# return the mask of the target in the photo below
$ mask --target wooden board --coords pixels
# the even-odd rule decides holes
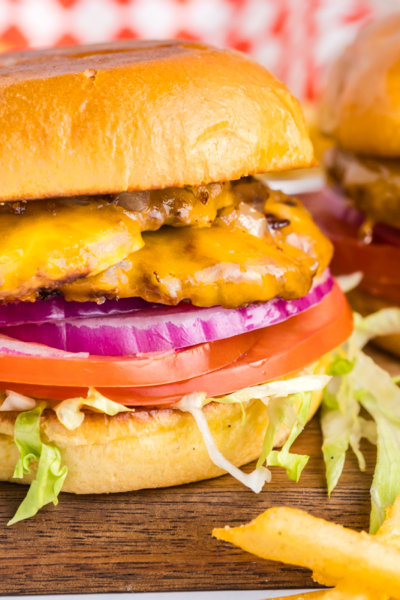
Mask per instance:
[[[297,452],[309,454],[311,458],[298,484],[289,481],[282,469],[273,469],[273,480],[260,495],[255,495],[228,476],[205,482],[167,489],[145,491],[108,496],[79,496],[61,494],[59,506],[46,507],[34,518],[7,529],[6,525],[27,491],[16,484],[0,484],[0,594],[34,594],[256,589],[304,588],[315,586],[308,571],[262,560],[212,538],[211,531],[215,526],[238,525],[251,519],[271,506],[283,505],[303,508],[316,515],[359,529],[368,529],[370,505],[369,491],[375,460],[375,449],[366,443],[362,446],[368,467],[366,473],[360,473],[354,456],[349,452],[342,478],[331,499],[327,498],[321,452],[321,436],[318,421],[315,417],[292,449]],[[400,364],[389,357],[374,353],[393,374],[400,374]]]

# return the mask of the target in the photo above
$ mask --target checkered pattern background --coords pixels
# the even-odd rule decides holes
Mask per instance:
[[[182,38],[200,40],[220,46],[232,47],[247,52],[287,83],[297,97],[312,99],[318,91],[321,72],[332,57],[353,38],[359,27],[373,17],[375,10],[371,0],[0,0],[0,49],[60,45],[128,38]]]

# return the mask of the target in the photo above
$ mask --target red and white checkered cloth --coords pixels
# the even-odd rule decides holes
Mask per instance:
[[[374,11],[370,0],[0,0],[0,49],[60,45],[128,38],[185,38],[205,41],[219,46],[232,47],[248,53],[287,83],[297,97],[311,99],[317,94],[320,78],[320,74],[325,66],[354,36],[361,25],[373,17]]]

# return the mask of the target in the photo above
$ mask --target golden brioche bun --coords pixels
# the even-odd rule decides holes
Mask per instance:
[[[393,301],[387,300],[383,298],[374,296],[360,289],[355,289],[350,292],[347,297],[353,309],[364,317],[384,308],[388,308],[394,305]],[[396,334],[373,338],[373,344],[399,357],[400,359],[400,334]]]
[[[325,152],[335,144],[331,137],[325,135],[321,130],[318,123],[318,106],[316,102],[302,101],[302,107],[306,122],[308,126],[310,138],[313,146],[315,157],[317,161],[321,160]],[[322,169],[320,165],[318,169]],[[307,171],[303,172],[307,174]]]
[[[41,420],[42,440],[53,442],[61,449],[62,462],[69,468],[63,491],[79,494],[121,492],[149,488],[167,487],[215,477],[225,473],[211,462],[201,435],[191,414],[169,409],[120,414],[113,417],[88,412],[83,423],[77,430],[69,431],[58,420],[54,412],[46,410]],[[260,455],[268,420],[266,406],[259,400],[252,400],[246,404],[246,423],[241,427],[242,413],[240,404],[226,405],[214,403],[205,406],[204,412],[217,447],[227,459],[237,466],[249,463]],[[35,464],[31,473],[22,480],[12,479],[19,452],[13,440],[14,423],[17,413],[0,413],[0,481],[12,481],[18,483],[30,483],[35,477]],[[283,425],[275,438],[275,446],[282,446],[288,437],[289,429]],[[313,392],[309,419],[314,415],[321,401],[322,392]]]
[[[300,106],[287,89],[264,68],[238,52],[187,41],[132,41],[10,53],[0,56],[0,122],[0,199],[7,200],[156,189],[239,179],[243,175],[310,166],[313,160],[313,152]]]
[[[347,48],[333,66],[327,80],[327,84],[321,98],[319,120],[320,127],[325,134],[330,135],[345,149],[358,153],[390,157],[400,157],[400,12],[363,28],[354,42]]]

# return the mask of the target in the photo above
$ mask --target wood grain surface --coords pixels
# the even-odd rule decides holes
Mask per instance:
[[[293,451],[310,454],[311,458],[298,484],[289,481],[283,470],[274,468],[272,481],[261,494],[255,495],[229,476],[189,485],[161,490],[151,490],[107,496],[77,496],[61,493],[59,505],[46,507],[34,518],[10,528],[5,527],[27,490],[15,484],[0,483],[0,595],[33,594],[131,592],[201,590],[270,589],[316,587],[307,570],[264,561],[211,537],[212,528],[228,524],[234,526],[250,520],[271,506],[292,506],[357,529],[368,529],[370,505],[369,491],[375,460],[375,449],[367,443],[363,444],[368,470],[360,474],[354,456],[349,452],[342,479],[329,501],[326,492],[318,417],[314,418],[294,446]],[[373,351],[376,358],[394,374],[400,374],[400,365],[393,359]]]

